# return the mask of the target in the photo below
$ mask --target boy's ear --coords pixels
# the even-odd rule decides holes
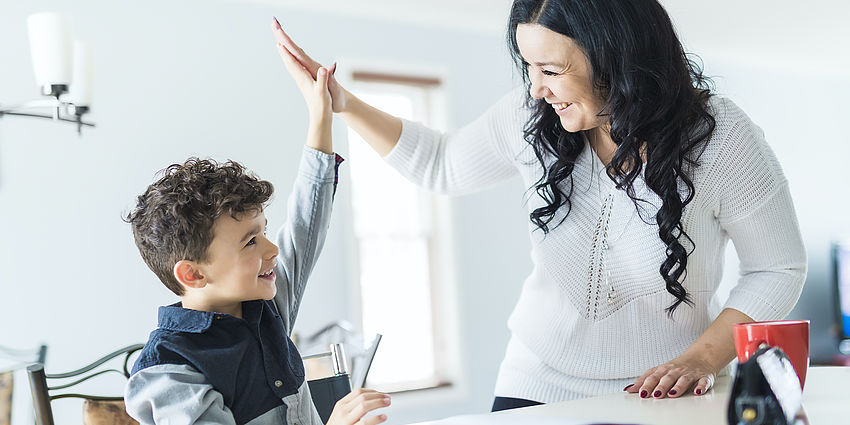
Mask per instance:
[[[205,276],[201,273],[197,263],[187,260],[180,260],[174,265],[173,274],[176,280],[183,285],[189,288],[202,288],[207,284]]]

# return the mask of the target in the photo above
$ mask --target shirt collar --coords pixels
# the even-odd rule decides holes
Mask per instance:
[[[171,305],[159,307],[158,314],[158,327],[165,330],[192,333],[203,333],[211,327],[214,320],[231,319],[242,320],[227,314],[207,311],[201,311],[183,308],[181,303],[179,302]],[[259,321],[261,314],[263,303],[260,299],[255,301],[246,301],[242,303],[244,320],[253,323]]]

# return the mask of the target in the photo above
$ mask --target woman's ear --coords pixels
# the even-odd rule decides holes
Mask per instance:
[[[174,265],[173,272],[174,278],[182,285],[188,288],[202,288],[207,284],[205,276],[201,273],[197,263],[187,260],[180,260]]]

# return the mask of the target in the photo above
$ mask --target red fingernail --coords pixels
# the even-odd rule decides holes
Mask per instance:
[[[677,391],[675,389],[671,389],[668,393],[669,395],[673,396],[677,394]]]
[[[697,390],[696,388],[696,393],[697,395],[701,395],[702,394],[702,390],[698,388]]]
[[[662,393],[660,390],[658,390],[654,392],[653,395],[656,398],[660,397]]]
[[[645,390],[642,390],[640,394],[641,399],[642,398],[646,398],[648,394],[649,393]]]
[[[630,387],[634,386],[634,384],[630,384],[626,386],[623,390],[624,391],[628,390]]]

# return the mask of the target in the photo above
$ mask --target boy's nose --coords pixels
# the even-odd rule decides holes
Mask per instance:
[[[267,240],[269,245],[267,249],[266,258],[268,259],[272,259],[278,256],[279,252],[279,250],[278,246],[269,240]]]

